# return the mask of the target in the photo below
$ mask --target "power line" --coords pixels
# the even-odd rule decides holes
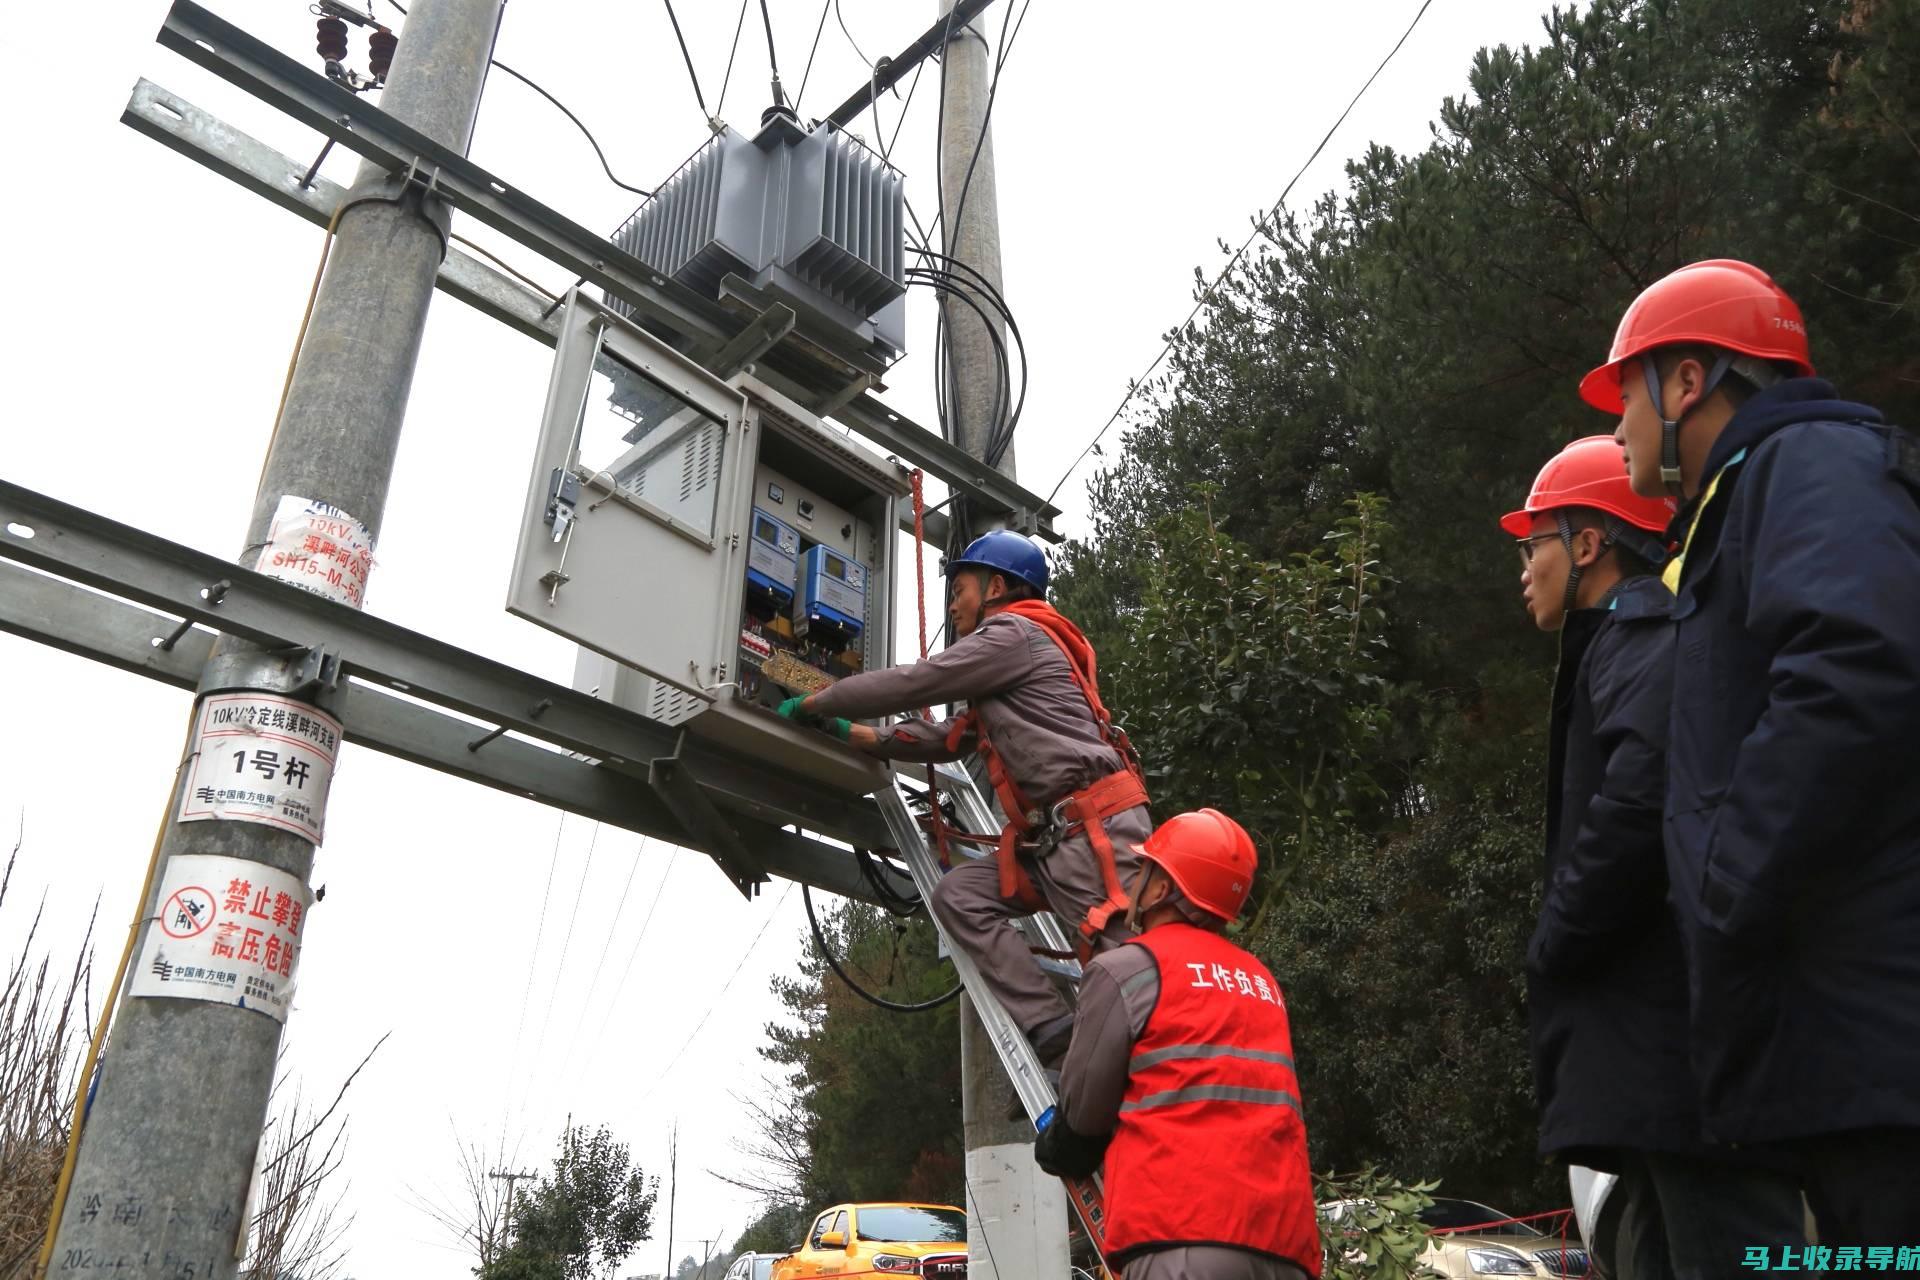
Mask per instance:
[[[489,58],[490,64],[525,84],[548,101],[572,122],[587,140],[594,151],[609,181],[622,189],[650,198],[653,193],[646,189],[626,183],[615,175],[594,135],[580,119],[556,97],[529,77],[497,59]],[[387,0],[402,16],[407,16],[407,9],[395,0]]]
[[[770,67],[772,74],[772,94],[775,107],[785,105],[781,87],[773,32],[767,0],[759,0],[768,47]]]
[[[573,929],[569,926],[557,964],[542,1026],[538,1039],[541,1044],[545,1044],[554,1006],[556,1002],[566,959],[570,951]],[[570,913],[569,921],[577,921],[579,910],[601,827],[597,821],[593,828],[582,871],[576,890],[576,898]],[[522,1111],[532,1091],[534,1078],[530,1072],[526,1094],[522,1102]]]
[[[845,37],[859,59],[869,67],[870,72],[875,70],[875,63],[866,56],[852,36],[841,13],[840,0],[832,0],[832,4],[834,15]]]
[[[824,23],[833,0],[824,0],[813,43],[811,48],[800,88],[794,100],[793,108],[797,117],[801,105],[824,28]]]
[[[715,119],[722,114],[740,37],[744,24],[748,0],[742,0],[736,26],[736,30],[730,50],[728,62],[719,99],[715,109]]]
[[[637,850],[607,930],[600,954],[593,968],[589,986],[568,1041],[568,1048],[562,1062],[571,1062],[594,994],[597,989],[627,900],[641,861],[640,854]]]
[[[678,43],[703,117],[710,119],[691,56],[672,4],[671,0],[663,0]]]
[[[720,990],[713,998],[697,1024],[666,1067],[655,1078],[648,1091],[666,1079],[707,1022],[764,937],[793,888],[793,882],[789,882],[767,919],[742,956],[735,969]]]
[[[647,935],[648,929],[661,900],[664,889],[680,850],[674,846],[641,926],[635,938],[603,1019],[587,1052],[579,1061],[583,1063],[589,1060],[604,1038],[639,951]],[[636,866],[639,856],[645,855],[646,837],[642,837],[641,854],[636,856]]]
[[[1046,501],[1050,504],[1070,477],[1119,418],[1121,414],[1210,300],[1218,286],[1238,263],[1271,218],[1277,216],[1294,186],[1323,151],[1333,135],[1418,26],[1434,0],[1424,1],[1403,33],[1370,75],[1286,186],[1270,211],[1257,222],[1253,230],[1225,266],[1211,281],[1184,321],[1171,335],[1143,374],[1131,383],[1127,392],[1106,422],[1057,482]]]
[[[550,897],[566,815],[563,811],[558,824],[542,901],[533,952],[529,961],[527,978],[514,1041],[507,1088],[510,1098],[513,1072],[517,1071],[518,1055],[523,1038],[527,1007],[545,925]]]

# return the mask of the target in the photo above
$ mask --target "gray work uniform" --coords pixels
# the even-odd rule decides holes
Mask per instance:
[[[829,717],[868,718],[963,700],[977,713],[1005,768],[1031,803],[1047,807],[1126,766],[1100,731],[1063,651],[1040,626],[1012,613],[989,616],[974,632],[916,664],[847,677],[814,697],[809,708]],[[1070,1012],[1011,923],[1024,909],[1001,897],[994,861],[958,861],[934,895],[933,908],[951,941],[970,955],[1011,1016],[1027,1033]],[[1022,864],[1073,937],[1088,911],[1107,899],[1107,889],[1096,855],[1083,831],[1076,831],[1040,860],[1023,853]],[[944,762],[976,749],[971,735],[951,750],[946,744],[953,722],[907,719],[879,729],[878,755],[907,761]],[[1140,863],[1133,847],[1151,834],[1151,818],[1143,805],[1105,820],[1122,888],[1130,888]],[[1095,946],[1107,947],[1132,936],[1117,914]]]
[[[1073,1132],[1090,1136],[1111,1133],[1117,1126],[1128,1085],[1131,1054],[1160,998],[1159,963],[1144,946],[1121,947],[1105,950],[1088,965],[1081,989],[1073,1040],[1063,1063],[1059,1092],[1061,1112]],[[1306,1280],[1306,1271],[1290,1262],[1264,1254],[1223,1246],[1177,1246],[1135,1255],[1121,1269],[1122,1280]]]

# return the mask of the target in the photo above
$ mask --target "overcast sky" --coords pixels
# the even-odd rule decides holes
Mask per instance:
[[[746,1225],[756,1206],[708,1172],[736,1170],[749,1128],[733,1096],[762,1088],[761,1026],[779,1013],[768,984],[802,954],[800,897],[779,884],[750,904],[703,858],[346,746],[315,876],[329,891],[313,918],[286,1044],[306,1091],[329,1095],[380,1035],[394,1033],[350,1093],[351,1274],[462,1277],[470,1264],[413,1201],[455,1199],[454,1134],[508,1150],[521,1168],[544,1167],[565,1118],[611,1125],[649,1171],[664,1171],[668,1129],[682,1126],[675,1259]],[[312,157],[317,136],[152,42],[167,6],[140,0],[0,26],[14,109],[0,152],[10,182],[0,221],[9,296],[0,470],[6,478],[223,557],[237,552],[322,233],[117,122],[136,78],[144,75],[292,156]],[[1418,1],[1193,0],[1157,6],[1038,0],[1008,60],[993,118],[1008,299],[1026,338],[1033,380],[1017,449],[1023,481],[1047,493],[1189,308],[1195,265],[1211,274],[1282,187],[1412,16]],[[564,683],[572,647],[501,608],[551,352],[436,294],[366,605],[374,613]],[[45,886],[52,946],[70,948],[99,895],[101,968],[110,976],[183,734],[189,695],[0,635],[0,819],[27,828],[18,893],[0,916],[0,939],[15,939]],[[662,6],[646,1],[524,0],[508,7],[496,55],[546,86],[589,124],[624,182],[651,187],[701,141],[705,129]],[[1371,140],[1418,149],[1444,96],[1463,92],[1472,53],[1486,43],[1538,43],[1543,0],[1441,0],[1293,193],[1304,206]],[[517,81],[492,77],[472,148],[476,162],[587,226],[613,229],[633,208],[565,118]],[[897,51],[935,17],[934,0],[841,0],[846,26],[868,58]],[[680,15],[710,107],[718,98],[739,7],[721,0],[680,0]],[[936,204],[932,157],[938,80],[929,70],[893,153],[923,219]],[[888,403],[931,426],[930,296],[911,294],[910,353],[889,376]],[[867,69],[829,12],[800,111],[818,115],[867,80]],[[220,12],[316,67],[312,18],[299,0],[223,0]],[[724,117],[750,131],[768,98],[764,39],[753,17],[741,35]],[[797,93],[821,10],[818,0],[771,0],[786,90]],[[570,283],[563,271],[456,215],[455,226],[554,289]],[[667,1258],[664,1195],[655,1237],[621,1272],[657,1271]],[[1086,529],[1080,476],[1061,492],[1069,534]],[[348,183],[354,160],[341,151],[324,171]],[[889,137],[903,103],[881,103]]]

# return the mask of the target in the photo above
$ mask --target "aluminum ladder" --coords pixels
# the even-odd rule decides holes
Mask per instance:
[[[1056,1105],[1057,1097],[1029,1041],[987,986],[971,958],[942,934],[953,966],[1028,1117],[1037,1123]],[[929,903],[943,873],[935,849],[914,814],[897,772],[892,786],[876,792],[876,798],[923,902]],[[950,767],[937,767],[940,795],[953,799],[960,828],[977,832],[998,831],[1003,823],[966,772]],[[1087,1177],[1062,1179],[1069,1200],[1089,1241],[1104,1263],[1106,1253],[1104,1193],[1098,1172]],[[1039,913],[1020,923],[1030,942],[1048,951],[1071,954],[1072,948],[1058,919],[1050,913]],[[1042,967],[1077,979],[1079,966],[1045,964],[1035,957]]]

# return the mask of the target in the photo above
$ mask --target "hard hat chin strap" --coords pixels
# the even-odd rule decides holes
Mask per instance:
[[[1666,415],[1655,353],[1650,352],[1640,357],[1640,365],[1652,406],[1662,422],[1662,435],[1660,473],[1663,484],[1675,495],[1681,494],[1682,477],[1678,448],[1678,430],[1685,413],[1672,419]],[[1733,352],[1721,351],[1709,373],[1695,408],[1717,389],[1736,359]]]

